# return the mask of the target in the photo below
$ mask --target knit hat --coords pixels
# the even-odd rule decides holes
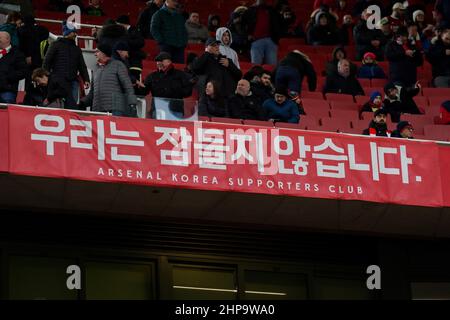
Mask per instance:
[[[370,97],[370,101],[373,102],[377,97],[381,97],[382,95],[379,91],[375,91],[371,93]]]
[[[416,20],[417,16],[421,14],[421,15],[425,15],[424,11],[420,10],[416,10],[415,12],[414,10],[412,17],[413,17],[413,21],[416,22]]]
[[[363,58],[364,60],[369,57],[373,59],[374,60],[376,60],[376,56],[375,54],[371,52],[368,52],[364,54]]]
[[[392,10],[393,11],[398,9],[400,10],[404,10],[406,9],[404,5],[402,4],[404,3],[398,2],[397,2],[393,5]]]
[[[113,51],[129,51],[129,46],[127,42],[125,41],[119,41],[119,43],[118,41],[114,47]]]
[[[387,83],[384,87],[384,90],[385,94],[388,94],[390,90],[395,89],[396,87],[394,83],[392,82]]]
[[[129,25],[130,23],[130,17],[127,15],[123,15],[119,16],[116,20],[116,23],[122,24],[126,24]]]
[[[101,44],[97,45],[97,50],[101,52],[107,56],[110,57],[112,56],[112,49],[110,45],[105,43],[99,43]]]
[[[400,133],[401,132],[406,128],[413,128],[413,127],[411,123],[407,121],[400,121],[397,125],[397,129]]]
[[[67,21],[63,21],[62,26],[62,33],[64,37],[68,36],[71,33],[75,33],[77,32],[76,28],[72,28],[70,27],[74,25],[67,25]]]

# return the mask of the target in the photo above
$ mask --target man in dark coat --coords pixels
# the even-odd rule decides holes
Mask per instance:
[[[408,33],[406,28],[399,28],[399,29],[393,40],[389,41],[386,47],[385,54],[386,58],[389,62],[389,80],[395,82],[399,82],[408,87],[413,86],[417,80],[417,68],[423,64],[423,60],[422,53],[418,49],[411,45],[408,39]]]
[[[432,73],[434,80],[434,85],[437,87],[450,88],[450,29],[448,29],[441,34],[440,38],[435,43],[431,45],[428,51],[426,56],[428,60],[432,66]]]
[[[367,27],[368,21],[370,14],[364,13],[361,19],[355,27],[354,30],[354,38],[356,46],[357,53],[356,54],[356,60],[361,60],[366,52],[371,52],[375,54],[378,61],[384,61],[383,42],[383,34],[381,30],[377,29],[370,29]]]
[[[362,132],[363,135],[378,136],[382,136],[389,137],[391,134],[387,127],[386,120],[388,112],[384,109],[380,109],[373,113],[375,114],[374,115],[373,120],[369,123],[369,127]]]
[[[79,85],[78,78],[78,73],[84,81],[86,90],[90,85],[90,79],[81,49],[76,45],[75,40],[77,35],[75,29],[70,29],[68,25],[64,24],[63,27],[63,34],[64,38],[59,39],[50,46],[43,62],[43,68],[50,72],[51,76],[59,81],[64,82],[72,88],[72,94],[66,97],[66,103],[68,108],[75,108],[77,105]]]
[[[37,24],[36,24],[34,16],[29,15],[24,18],[24,25],[18,29],[19,42],[21,51],[24,53],[27,65],[27,74],[25,80],[25,88],[26,94],[23,103],[28,105],[32,105],[33,99],[30,95],[32,95],[33,87],[31,79],[31,75],[34,70],[42,66],[43,60],[41,49],[41,43],[49,38],[49,33],[48,29]]]
[[[385,97],[384,104],[385,108],[389,113],[393,122],[399,122],[402,113],[421,114],[419,109],[413,99],[420,91],[422,87],[417,82],[413,88],[402,87],[391,82],[385,85],[384,90],[386,95]]]
[[[21,51],[16,47],[12,47],[11,44],[10,35],[6,32],[0,32],[0,103],[16,103],[16,100],[19,81],[25,77],[26,71],[25,57]]]
[[[219,42],[214,38],[209,38],[206,43],[206,52],[195,60],[192,65],[192,69],[198,76],[205,76],[204,83],[206,83],[211,80],[215,80],[219,83],[222,90],[222,94],[226,97],[231,96],[234,92],[238,80],[242,77],[242,73],[234,64],[232,60],[220,54],[219,47]],[[200,84],[200,88],[204,88],[204,84]]]
[[[235,94],[231,97],[228,103],[229,113],[232,118],[252,120],[266,120],[264,109],[262,108],[262,104],[259,98],[252,93],[249,81],[243,79],[238,82]]]
[[[393,131],[391,137],[409,139],[414,139],[413,136],[413,131],[414,131],[413,127],[411,123],[407,121],[400,121],[397,125],[397,129]]]
[[[364,95],[364,91],[361,86],[359,82],[351,71],[350,63],[347,59],[343,59],[338,62],[338,72],[331,74],[327,76],[325,85],[323,90],[324,94],[327,93],[336,93],[347,94],[355,96],[358,95]]]
[[[153,39],[150,29],[151,24],[151,20],[154,14],[155,13],[160,9],[164,2],[164,0],[149,0],[151,1],[147,1],[147,6],[140,14],[138,18],[137,26],[138,30],[145,39]]]

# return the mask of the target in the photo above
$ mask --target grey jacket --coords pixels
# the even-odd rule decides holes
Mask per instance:
[[[204,43],[208,38],[209,37],[208,30],[205,26],[191,23],[190,21],[186,21],[186,24],[185,24],[188,35],[188,42],[191,43]]]
[[[121,111],[128,114],[128,106],[132,104],[136,105],[137,101],[134,91],[126,66],[122,62],[115,60],[110,60],[106,65],[98,67],[94,74],[94,78],[91,89],[88,95],[82,100],[85,106],[92,106],[92,111],[108,112],[115,111]]]

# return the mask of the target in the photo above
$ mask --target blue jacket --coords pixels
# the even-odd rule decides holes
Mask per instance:
[[[377,65],[362,65],[359,69],[358,74],[358,78],[371,79],[375,78],[376,79],[387,79],[386,75],[381,67]]]
[[[299,123],[299,111],[298,107],[296,103],[292,101],[287,99],[285,102],[280,105],[273,99],[267,99],[263,104],[263,108],[267,115],[268,119],[274,119],[280,122]]]

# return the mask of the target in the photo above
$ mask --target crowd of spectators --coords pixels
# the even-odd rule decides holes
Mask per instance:
[[[268,5],[265,0],[258,0],[249,7],[241,6],[232,11],[229,22],[223,23],[219,15],[210,14],[207,25],[201,24],[199,12],[193,11],[188,14],[177,0],[151,0],[139,15],[136,26],[131,25],[129,16],[124,15],[106,21],[101,29],[95,30],[97,67],[90,80],[81,49],[76,45],[77,30],[67,22],[62,25],[62,37],[48,46],[48,29],[38,25],[31,14],[23,17],[18,13],[10,13],[5,23],[0,26],[0,103],[16,103],[18,80],[26,79],[26,104],[79,109],[90,107],[92,111],[110,112],[118,116],[136,116],[136,98],[150,94],[155,97],[179,100],[192,96],[193,90],[199,93],[199,115],[206,116],[298,123],[304,111],[301,106],[302,84],[306,79],[308,91],[316,91],[319,72],[308,55],[294,49],[278,60],[279,39],[289,37],[304,37],[309,45],[336,45],[332,58],[323,71],[326,79],[321,92],[353,95],[370,95],[370,99],[360,111],[374,113],[374,118],[365,134],[387,135],[386,114],[398,125],[396,136],[404,137],[403,131],[411,127],[400,120],[403,113],[421,114],[413,98],[422,89],[417,80],[417,69],[426,59],[432,64],[433,86],[450,88],[450,30],[449,7],[446,1],[436,0],[434,21],[426,21],[424,9],[420,6],[411,9],[396,1],[388,9],[377,1],[359,0],[351,5],[345,0],[334,1],[316,0],[310,19],[304,29],[286,1],[278,1],[275,6]],[[156,58],[157,69],[142,80],[145,39],[154,39],[158,45],[160,53]],[[358,79],[385,79],[390,82],[384,87],[384,100],[382,92],[365,92]],[[205,45],[204,53],[189,56],[184,71],[174,66],[185,63],[185,50],[188,43]],[[81,6],[83,14],[104,16],[101,1],[92,0],[88,7]],[[366,7],[373,4],[380,5],[383,16],[375,28],[369,27],[373,12],[368,11]],[[49,2],[54,10],[64,11],[70,4],[82,5],[78,0],[54,0]],[[345,46],[351,43],[356,45],[356,59],[362,62],[359,68],[347,57]],[[240,61],[247,53],[254,67],[243,75]],[[389,75],[378,65],[378,61],[388,61]],[[173,104],[173,110],[183,114],[183,104]],[[263,64],[274,65],[273,71],[264,70]],[[86,97],[83,89],[90,90]]]

